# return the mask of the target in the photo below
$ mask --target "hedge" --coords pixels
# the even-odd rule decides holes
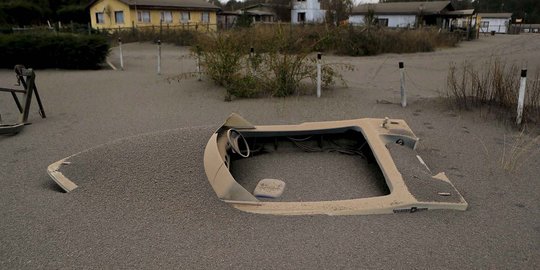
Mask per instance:
[[[28,33],[24,34],[10,34],[6,35],[0,34],[0,68],[12,68],[17,64],[22,64],[30,68],[53,68],[76,69],[94,69],[99,68],[99,65],[104,62],[109,52],[110,45],[104,36],[96,35],[81,35],[67,34],[45,33]]]

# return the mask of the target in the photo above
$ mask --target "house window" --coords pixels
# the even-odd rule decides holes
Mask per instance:
[[[124,15],[123,11],[115,11],[114,16],[115,14],[115,20],[116,24],[124,24]]]
[[[99,24],[104,24],[104,16],[103,12],[96,12],[96,23]]]
[[[150,11],[138,11],[137,14],[138,22],[145,23],[149,23],[151,22],[150,15]]]
[[[305,12],[301,12],[297,14],[297,21],[300,22],[305,22],[306,18],[306,14]]]
[[[186,22],[190,21],[190,12],[188,11],[185,11],[181,12],[181,20],[182,22]]]
[[[173,21],[172,15],[172,11],[162,11],[161,14],[161,22],[166,23],[172,23]]]
[[[208,23],[209,21],[209,12],[202,12],[202,14],[201,21],[205,23]]]
[[[379,19],[378,17],[377,22],[377,23],[379,26],[383,26],[387,27],[388,25],[388,19]]]

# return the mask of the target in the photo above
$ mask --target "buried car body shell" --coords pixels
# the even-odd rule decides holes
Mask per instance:
[[[370,118],[338,121],[305,123],[294,125],[255,126],[236,114],[232,114],[220,128],[212,135],[207,144],[204,155],[204,165],[206,174],[211,185],[219,198],[240,210],[254,213],[269,214],[292,215],[318,214],[339,215],[378,214],[412,212],[441,209],[466,210],[468,205],[443,172],[433,176],[414,149],[419,141],[404,120],[374,119]],[[351,129],[362,133],[372,151],[376,161],[382,172],[391,194],[375,197],[343,200],[299,202],[272,202],[260,201],[236,181],[229,170],[230,162],[227,152],[230,147],[226,134],[229,129],[234,129],[248,137],[263,137],[317,134],[336,132]],[[394,160],[401,157],[392,157],[391,150],[387,145],[397,145],[404,149],[398,149],[400,155],[405,155],[404,159],[414,160],[418,157],[417,169],[411,170],[402,166],[398,169]],[[437,188],[452,195],[450,199],[437,197]],[[419,178],[416,174],[423,175],[423,183],[409,182],[404,180]],[[425,186],[426,190],[421,189]]]

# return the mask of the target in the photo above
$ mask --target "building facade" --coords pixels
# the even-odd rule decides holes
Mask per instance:
[[[493,31],[497,33],[508,33],[509,26],[511,21],[512,13],[477,13],[480,21],[479,29],[481,33],[489,33]]]
[[[216,14],[219,8],[203,0],[100,0],[94,0],[89,3],[88,7],[90,15],[92,28],[97,29],[109,29],[131,27],[142,27],[166,25],[167,26],[186,26],[189,28],[217,30],[217,18]]]
[[[321,23],[325,21],[326,11],[321,9],[320,0],[292,0],[291,19],[291,23],[295,24],[304,23]]]
[[[374,22],[382,26],[393,27],[413,27],[421,25],[443,25],[446,18],[445,14],[454,10],[450,1],[435,1],[431,2],[419,1],[417,2],[398,2],[371,4],[364,4],[354,7],[349,18],[349,23],[355,25],[362,25],[367,23],[366,21],[370,15],[373,15]]]

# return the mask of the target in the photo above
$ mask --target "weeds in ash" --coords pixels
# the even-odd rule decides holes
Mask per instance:
[[[252,29],[226,32],[203,36],[199,39],[200,56],[207,75],[217,84],[225,87],[227,91],[226,100],[230,100],[233,96],[243,98],[247,97],[270,96],[281,97],[306,93],[310,86],[314,89],[316,78],[316,55],[312,54],[313,49],[321,40],[310,38],[296,37],[293,32],[288,31],[283,27],[279,27],[274,31],[261,30],[256,36]],[[334,85],[338,81],[345,85],[344,81],[338,70],[352,70],[353,66],[342,64],[322,64],[322,88],[328,88]],[[249,49],[256,46],[252,44],[260,44],[253,55]]]
[[[498,59],[492,59],[484,63],[478,69],[470,62],[465,62],[460,65],[451,64],[447,78],[447,96],[453,105],[459,109],[466,109],[479,108],[487,106],[491,112],[500,112],[502,117],[510,115],[515,118],[517,111],[517,105],[520,81],[520,69],[514,64],[510,65]],[[533,76],[528,78],[527,85],[524,109],[524,122],[536,123],[540,122],[540,71]]]

